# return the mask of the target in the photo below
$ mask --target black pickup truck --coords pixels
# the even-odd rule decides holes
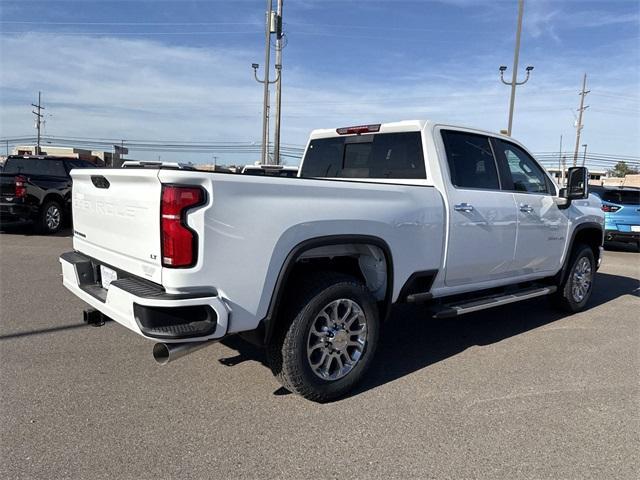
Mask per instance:
[[[91,168],[96,167],[90,162],[73,158],[45,156],[9,156],[6,160],[0,175],[0,227],[21,223],[33,223],[40,232],[49,234],[57,232],[68,218],[71,210],[71,190],[72,182],[69,172],[74,168]]]

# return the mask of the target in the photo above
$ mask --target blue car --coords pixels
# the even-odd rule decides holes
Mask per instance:
[[[605,244],[612,242],[634,243],[640,250],[640,189],[632,187],[590,187],[589,191],[599,197],[602,202],[602,209],[605,213]]]

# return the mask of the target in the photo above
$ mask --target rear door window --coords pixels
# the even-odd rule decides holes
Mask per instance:
[[[488,136],[457,131],[443,130],[442,135],[448,162],[452,184],[459,188],[465,188],[495,190],[500,190],[500,184],[496,164]]]
[[[66,171],[62,160],[35,160],[37,163],[37,169],[36,174],[51,176],[68,176]]]
[[[420,132],[395,133],[339,137],[312,140],[307,151],[302,168],[301,177],[393,179],[426,179],[426,172]]]

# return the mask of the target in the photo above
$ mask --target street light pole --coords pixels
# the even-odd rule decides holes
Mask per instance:
[[[582,146],[584,149],[582,165],[584,167],[586,163],[587,148],[587,144],[583,144]]]
[[[281,120],[282,92],[282,59],[283,39],[282,22],[283,0],[277,0],[277,11],[276,42],[276,67],[278,70],[278,81],[276,87],[276,113],[275,128],[274,151],[274,165],[281,165],[280,156]]]
[[[514,56],[511,89],[509,114],[508,129],[508,135],[511,136],[515,99],[517,79],[519,56],[520,47],[524,4],[524,0],[519,0],[518,5],[518,15],[516,37],[516,42]]]
[[[272,0],[267,0],[267,6],[265,26],[265,74],[263,100],[263,129],[262,152],[262,163],[264,164],[268,163],[267,159],[268,141],[268,130],[269,116],[268,112],[269,104],[269,84],[270,62],[270,52],[271,48],[270,44],[271,28],[272,4]]]
[[[528,66],[526,70],[526,79],[519,83],[517,79],[518,72],[519,54],[520,50],[522,27],[524,4],[524,0],[518,0],[518,15],[516,35],[516,41],[514,55],[512,78],[511,82],[506,82],[504,79],[504,73],[508,68],[505,66],[501,66],[500,71],[501,79],[504,84],[511,86],[510,104],[509,109],[509,114],[507,134],[511,136],[512,132],[513,118],[515,102],[516,86],[523,85],[529,81],[530,73],[533,69],[533,66]]]
[[[259,64],[255,63],[251,65],[254,71],[254,76],[257,82],[264,84],[263,111],[263,126],[261,156],[261,164],[268,164],[269,117],[269,107],[270,85],[278,82],[280,77],[280,65],[276,65],[277,77],[274,81],[270,81],[269,76],[270,72],[271,34],[275,32],[273,23],[274,19],[272,0],[267,0],[267,5],[265,33],[265,77],[263,81],[258,78],[257,71]]]

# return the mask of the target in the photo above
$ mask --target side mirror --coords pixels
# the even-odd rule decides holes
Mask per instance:
[[[573,167],[568,170],[567,181],[567,187],[561,191],[561,197],[565,198],[570,201],[573,200],[584,199],[588,198],[588,180],[589,176],[587,167]]]

